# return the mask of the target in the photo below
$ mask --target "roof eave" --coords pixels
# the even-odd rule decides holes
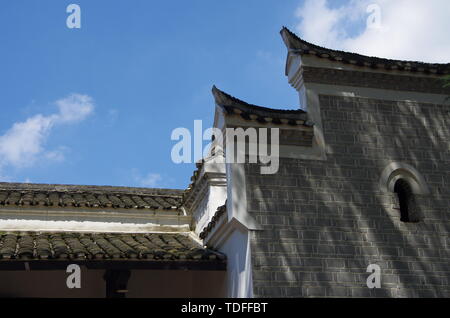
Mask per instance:
[[[369,69],[383,69],[387,71],[392,71],[419,72],[427,74],[432,74],[441,75],[450,74],[450,63],[430,63],[415,61],[397,60],[363,55],[355,53],[335,50],[319,46],[308,42],[302,39],[285,27],[284,26],[280,32],[283,40],[288,49],[289,54],[295,53],[301,55],[312,55],[318,58],[324,58],[336,63],[352,64]]]

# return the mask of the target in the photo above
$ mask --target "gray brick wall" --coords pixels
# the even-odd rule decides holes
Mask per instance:
[[[250,163],[246,166],[248,210],[265,229],[251,233],[254,292],[255,296],[270,297],[450,297],[450,210],[450,107],[443,105],[330,96],[319,96],[325,139],[328,148],[327,161],[291,159],[282,158],[277,175],[260,175],[258,166]],[[401,223],[395,193],[381,193],[379,182],[382,171],[391,161],[401,161],[413,166],[424,176],[431,193],[415,197],[423,219],[418,223]],[[369,289],[366,285],[368,264],[378,264],[381,268],[381,289]]]

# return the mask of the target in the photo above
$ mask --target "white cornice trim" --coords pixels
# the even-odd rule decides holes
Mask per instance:
[[[230,222],[225,214],[219,221],[216,225],[204,240],[204,245],[210,247],[220,250],[221,247],[236,230],[239,230],[245,232],[249,229],[235,218],[231,218]]]
[[[109,222],[76,221],[60,221],[40,220],[18,219],[8,219],[6,220],[0,220],[0,231],[6,232],[11,231],[26,231],[49,232],[56,232],[60,231],[67,232],[84,232],[107,233],[186,233],[190,232],[189,224],[177,225],[165,225],[149,223],[141,224],[131,223]]]
[[[116,210],[110,209],[88,210],[80,208],[69,209],[63,208],[59,209],[33,208],[9,207],[0,207],[0,220],[23,219],[41,221],[67,221],[104,223],[115,222],[123,224],[159,224],[162,226],[180,226],[189,225],[191,221],[191,216],[183,215],[179,212],[171,211],[160,212],[156,211],[152,212],[147,212],[136,210]]]
[[[261,225],[248,213],[247,192],[245,168],[245,164],[231,163],[227,163],[227,177],[228,181],[227,196],[227,214],[229,220],[237,219],[239,222],[249,230],[258,230],[262,229]]]
[[[219,158],[217,156],[206,159],[201,168],[199,172],[196,180],[192,188],[188,194],[185,201],[185,207],[189,212],[191,214],[203,200],[207,194],[208,191],[211,186],[226,187],[227,185],[225,162],[224,163],[225,159]]]

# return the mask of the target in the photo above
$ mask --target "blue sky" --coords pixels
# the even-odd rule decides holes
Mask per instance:
[[[228,1],[189,0],[183,1],[161,1],[135,0],[123,1],[89,0],[53,1],[3,0],[0,6],[1,69],[0,76],[1,107],[0,124],[0,181],[21,182],[141,186],[172,188],[186,188],[194,168],[193,164],[173,164],[169,154],[175,142],[170,140],[171,131],[179,126],[193,129],[194,119],[202,119],[205,127],[213,123],[214,104],[210,91],[213,84],[235,96],[255,104],[278,108],[298,108],[297,94],[288,84],[284,74],[285,47],[278,32],[284,24],[314,43],[371,54],[415,59],[408,46],[412,38],[396,51],[377,51],[380,46],[372,43],[386,37],[380,30],[376,35],[365,30],[367,1],[232,0]],[[67,29],[66,24],[66,6],[76,2],[81,8],[82,29]],[[424,37],[429,45],[441,45],[440,55],[430,56],[417,52],[419,59],[438,60],[450,55],[445,34],[439,41]],[[405,10],[380,1],[387,18],[383,26],[388,30],[406,28],[393,23],[395,10]],[[444,6],[449,1],[434,0]],[[449,14],[441,19],[446,23]],[[437,20],[437,28],[443,28]],[[391,43],[399,42],[393,37]]]

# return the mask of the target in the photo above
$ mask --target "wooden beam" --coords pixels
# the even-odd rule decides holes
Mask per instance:
[[[126,294],[128,291],[127,287],[129,278],[132,273],[128,270],[106,270],[103,277],[106,283],[106,298],[125,298]]]

